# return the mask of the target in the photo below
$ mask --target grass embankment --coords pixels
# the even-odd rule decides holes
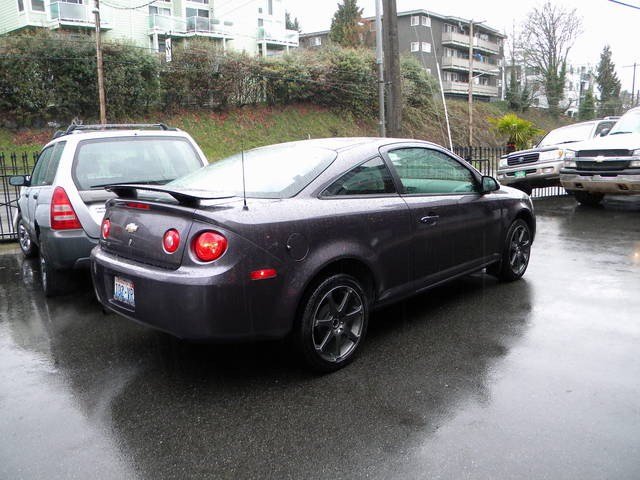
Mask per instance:
[[[357,119],[348,114],[335,112],[314,106],[298,105],[285,107],[248,107],[229,112],[186,112],[169,115],[164,113],[146,116],[135,121],[147,123],[163,122],[186,131],[194,137],[211,162],[239,151],[243,148],[248,149],[258,146],[303,139],[342,136],[377,136],[377,123],[375,119]],[[13,132],[0,129],[0,152],[30,153],[38,150],[52,138],[53,129],[36,129]],[[501,103],[475,102],[474,107],[474,144],[478,146],[503,146],[505,140],[496,136],[491,128],[488,118],[502,116],[506,111]],[[435,113],[422,115],[412,120],[413,127],[407,127],[407,136],[433,141],[444,145],[448,144],[443,112],[439,103]],[[462,100],[448,100],[451,129],[454,145],[468,145],[468,114],[467,103]],[[532,121],[540,128],[547,131],[564,124],[570,123],[571,119],[553,119],[543,111],[532,109],[520,116]]]

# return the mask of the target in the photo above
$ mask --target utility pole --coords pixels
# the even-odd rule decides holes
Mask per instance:
[[[376,35],[376,59],[378,75],[379,101],[379,134],[382,138],[386,136],[385,102],[385,93],[384,70],[383,58],[382,33],[382,15],[381,0],[375,0],[376,20],[375,19]]]
[[[631,106],[632,108],[635,104],[635,96],[634,98],[635,93],[635,89],[636,69],[636,62],[634,62],[633,66],[633,70],[632,89],[632,93]]]
[[[106,118],[106,100],[104,84],[104,77],[103,62],[101,38],[100,25],[100,7],[99,0],[95,0],[95,23],[96,45],[97,72],[98,80],[99,108],[100,106],[100,122],[103,126],[107,123]]]
[[[384,42],[384,58],[386,81],[389,86],[387,101],[387,130],[390,136],[395,137],[401,136],[402,103],[401,92],[401,83],[399,53],[396,0],[383,0],[383,14],[384,26],[383,30]]]
[[[469,139],[468,143],[470,147],[473,145],[473,59],[473,50],[474,28],[474,23],[472,19],[469,24],[469,62],[468,85],[468,98],[469,120]]]

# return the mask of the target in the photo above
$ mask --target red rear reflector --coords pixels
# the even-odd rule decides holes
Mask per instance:
[[[259,269],[261,270],[257,270],[250,273],[250,279],[253,280],[259,280],[273,278],[277,276],[277,273],[275,269]]]
[[[174,229],[170,229],[164,234],[163,239],[163,246],[164,250],[168,253],[174,253],[178,249],[180,242],[180,236],[178,231]]]
[[[51,229],[56,230],[62,230],[81,229],[82,227],[78,219],[65,190],[61,187],[56,187],[53,193],[50,209],[50,217]]]
[[[126,205],[127,207],[132,208],[145,210],[149,210],[150,209],[150,205],[148,204],[136,202],[127,202]]]
[[[201,262],[210,262],[220,258],[227,248],[227,238],[216,232],[208,231],[200,234],[195,238],[193,245],[193,249],[196,256]]]
[[[102,235],[103,239],[107,239],[109,237],[110,231],[110,220],[108,219],[104,219],[102,223],[101,230]]]

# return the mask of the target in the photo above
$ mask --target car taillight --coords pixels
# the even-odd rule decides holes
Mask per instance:
[[[178,249],[180,242],[180,236],[178,231],[174,229],[171,229],[164,233],[163,240],[163,246],[164,250],[168,253],[174,253]]]
[[[227,248],[227,239],[219,233],[210,231],[205,231],[207,232],[200,233],[195,239],[193,243],[193,249],[196,256],[200,261],[206,262],[210,262],[220,258]]]
[[[56,187],[53,193],[50,210],[50,217],[51,229],[56,230],[62,230],[81,229],[82,227],[68,197],[66,191],[61,187]]]
[[[101,230],[102,238],[106,240],[109,236],[110,232],[110,220],[108,219],[104,219],[102,223]]]

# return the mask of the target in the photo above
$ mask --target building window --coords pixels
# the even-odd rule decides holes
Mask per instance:
[[[34,11],[38,11],[43,12],[45,11],[44,0],[31,0],[31,9]]]
[[[422,51],[430,53],[431,51],[431,44],[427,42],[422,42],[421,47]]]
[[[420,43],[418,42],[411,42],[411,52],[418,52],[420,48]]]
[[[320,37],[313,37],[312,40],[312,46],[321,46],[322,42],[322,38]]]
[[[189,2],[194,3],[209,4],[209,0],[188,0]]]
[[[209,10],[190,8],[186,8],[186,17],[189,18],[194,17],[209,18]]]
[[[268,5],[267,12],[268,10],[268,15],[273,15],[273,0],[268,0]]]
[[[159,7],[151,5],[149,7],[149,14],[152,15],[156,15],[171,16],[171,9],[169,8]]]
[[[426,27],[431,27],[431,21],[430,17],[424,16],[422,16],[422,25]]]
[[[18,11],[21,12],[25,11],[24,10],[24,5],[23,0],[17,0]]]
[[[411,16],[410,26],[418,26],[420,23],[420,17],[418,16]]]

